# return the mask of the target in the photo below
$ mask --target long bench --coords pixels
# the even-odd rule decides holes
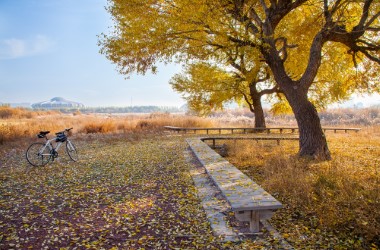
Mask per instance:
[[[298,131],[298,127],[278,127],[256,128],[250,128],[244,127],[240,128],[236,127],[230,128],[200,128],[196,127],[188,128],[169,126],[164,126],[165,129],[173,131],[180,133],[181,132],[187,133],[189,131],[193,132],[195,134],[199,131],[205,131],[207,135],[208,134],[213,131],[217,131],[220,135],[224,131],[228,132],[229,130],[231,134],[245,134],[249,133],[262,132],[271,133],[271,131],[276,130],[281,134],[286,131],[288,130],[292,133],[294,133]],[[345,131],[346,134],[349,131],[353,131],[357,132],[361,130],[360,128],[326,128],[322,128],[323,132],[330,131],[334,131],[335,133],[338,131]]]
[[[209,132],[217,132],[221,135],[223,131],[225,132],[229,132],[232,134],[243,134],[259,132],[264,132],[271,133],[271,131],[276,130],[277,130],[281,133],[286,130],[290,130],[293,133],[297,131],[299,129],[296,127],[282,127],[260,128],[256,128],[240,127],[222,128],[224,127],[212,128],[208,128],[192,127],[188,128],[180,127],[168,126],[164,126],[165,129],[177,132],[183,132],[185,133],[192,132],[195,134],[199,131],[205,131],[207,135],[211,133]]]
[[[235,142],[238,140],[253,140],[257,142],[261,140],[272,141],[276,141],[279,146],[280,142],[280,141],[289,140],[294,140],[298,141],[299,139],[299,137],[293,137],[295,136],[290,137],[278,136],[273,136],[269,137],[267,136],[243,137],[237,137],[220,136],[216,137],[204,137],[199,139],[204,142],[208,141],[212,141],[212,148],[215,148],[216,146],[216,141],[221,140],[232,140]]]
[[[229,204],[236,217],[240,221],[248,221],[250,224],[250,231],[256,233],[260,231],[260,220],[266,220],[271,218],[275,210],[282,208],[282,204],[247,176],[226,160],[214,151],[205,143],[198,138],[190,138],[186,140],[192,150],[198,159],[205,168],[208,174],[218,188]]]

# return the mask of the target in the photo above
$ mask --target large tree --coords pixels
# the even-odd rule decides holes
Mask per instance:
[[[356,78],[361,75],[367,78],[367,89],[371,91],[376,87],[371,76],[377,77],[376,72],[373,76],[363,74],[366,69],[371,70],[379,64],[379,1],[369,0],[223,0],[219,1],[203,0],[110,0],[108,8],[115,21],[115,30],[109,35],[104,35],[100,38],[101,52],[118,65],[121,73],[128,74],[132,72],[144,73],[150,69],[154,72],[156,62],[169,62],[173,60],[187,62],[194,60],[209,60],[225,63],[229,58],[222,51],[237,48],[253,50],[258,53],[254,58],[258,58],[269,66],[276,82],[284,94],[294,113],[300,130],[300,155],[309,155],[325,159],[329,158],[330,154],[315,106],[309,100],[312,88],[322,94],[326,86],[317,83],[325,81],[328,74],[318,74],[323,66],[332,62],[336,65],[344,65],[344,70],[352,64],[350,73],[355,72]],[[341,93],[347,93],[361,86],[357,81],[352,81],[352,85],[345,84],[343,88],[338,88]],[[328,82],[333,82],[335,75]]]
[[[262,55],[271,69],[275,79],[284,93],[295,115],[300,131],[300,154],[326,159],[331,157],[315,106],[308,99],[309,90],[314,83],[323,60],[323,54],[325,50],[334,49],[334,43],[345,46],[348,53],[352,55],[354,64],[364,68],[368,61],[380,64],[379,53],[380,46],[379,37],[379,25],[380,5],[379,1],[367,0],[309,0],[288,0],[254,1],[234,0],[225,2],[226,13],[231,14],[235,19],[252,27],[251,32],[252,36],[262,42],[260,46]],[[303,52],[302,56],[307,55],[307,62],[303,66],[301,59],[300,70],[300,76],[293,77],[286,65],[292,63],[289,44],[300,42],[308,43],[302,37],[302,33],[315,32],[309,41],[310,45],[307,53]],[[300,26],[304,29],[299,31],[300,37],[289,37],[290,29],[296,29]],[[308,25],[309,31],[302,25],[293,25],[300,22]],[[301,16],[297,20],[294,15]],[[365,62],[358,65],[359,60]]]

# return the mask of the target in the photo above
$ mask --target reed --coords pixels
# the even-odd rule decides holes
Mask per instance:
[[[235,165],[261,185],[265,190],[275,195],[286,207],[277,213],[273,223],[284,232],[291,242],[297,246],[301,239],[307,238],[311,248],[317,247],[319,243],[321,248],[332,246],[354,249],[367,249],[380,244],[380,148],[380,126],[366,127],[361,132],[348,134],[340,133],[327,133],[327,137],[332,156],[332,161],[322,162],[297,157],[298,142],[282,142],[280,146],[273,143],[252,143],[244,141],[228,145],[228,159]],[[306,247],[300,243],[299,247]]]

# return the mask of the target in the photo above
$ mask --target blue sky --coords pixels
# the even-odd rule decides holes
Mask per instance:
[[[173,91],[168,83],[169,79],[181,70],[180,65],[159,66],[159,73],[155,75],[133,75],[128,79],[118,73],[115,66],[98,52],[97,35],[108,32],[108,27],[112,25],[111,18],[104,8],[107,4],[107,0],[0,0],[0,103],[18,103],[23,102],[32,103],[49,100],[54,97],[63,97],[69,100],[81,102],[87,106],[120,106],[141,105],[180,106],[185,103],[178,94]],[[356,97],[348,103],[351,105],[360,102],[366,106],[380,103],[380,95],[369,97]]]
[[[170,78],[181,70],[180,65],[159,66],[159,73],[155,75],[133,75],[128,79],[118,73],[115,66],[98,52],[97,35],[108,32],[108,27],[112,25],[111,18],[104,8],[107,4],[107,0],[0,0],[0,102],[7,103],[27,102],[32,103],[48,100],[56,96],[63,97],[69,100],[81,102],[87,106],[119,106],[140,105],[179,106],[185,103],[178,94],[173,91],[168,83]]]

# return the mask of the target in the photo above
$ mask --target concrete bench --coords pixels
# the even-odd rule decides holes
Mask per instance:
[[[282,208],[282,204],[273,197],[247,176],[226,160],[214,151],[205,143],[200,140],[200,138],[190,138],[186,140],[192,150],[198,159],[205,168],[208,174],[218,188],[229,204],[236,217],[239,221],[248,221],[250,224],[250,231],[256,233],[260,231],[260,220],[265,220],[270,219],[276,209]]]

